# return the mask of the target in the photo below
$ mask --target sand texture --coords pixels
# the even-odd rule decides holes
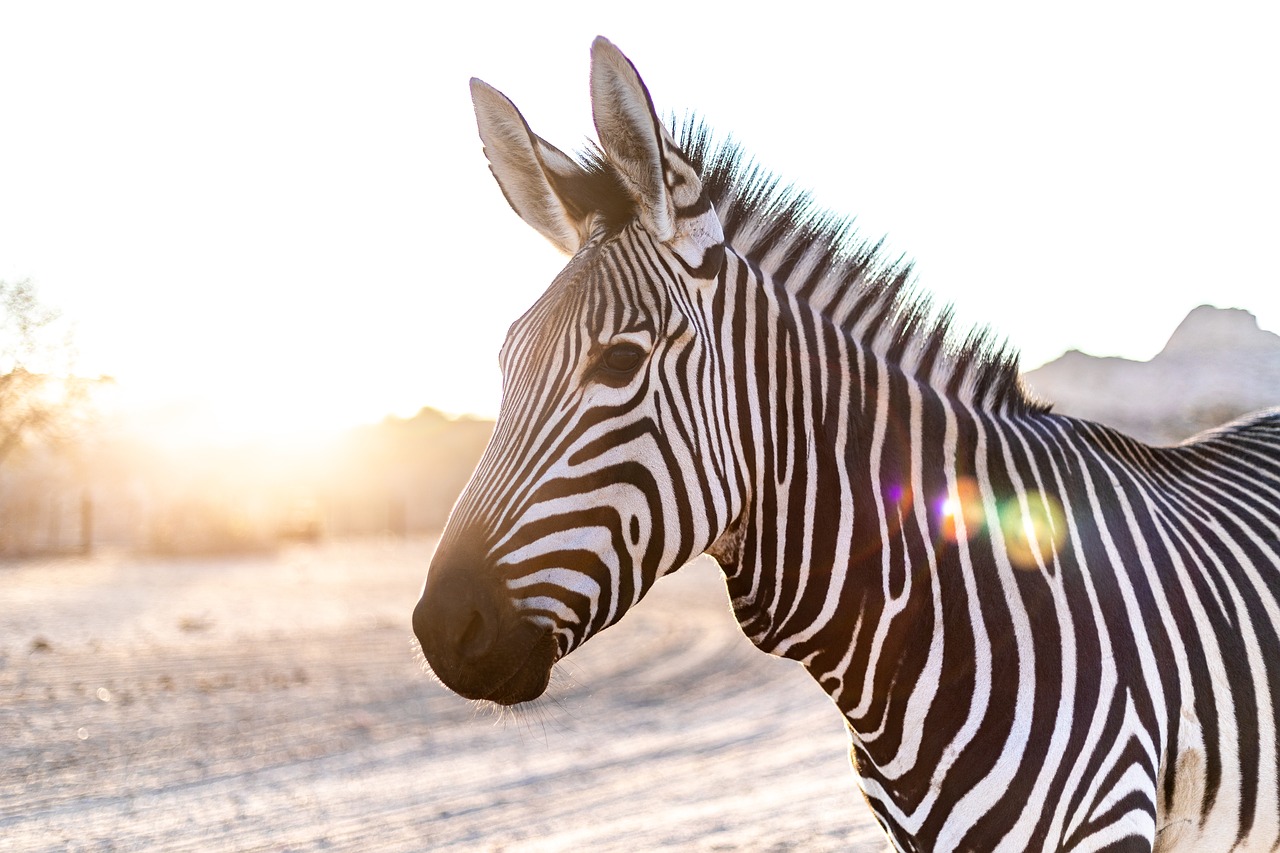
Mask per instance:
[[[852,782],[842,721],[826,696],[797,665],[760,654],[738,632],[714,566],[701,561],[660,582],[646,602],[561,664],[549,696],[516,713],[495,714],[449,693],[425,675],[408,624],[434,542],[413,540],[330,543],[238,558],[159,560],[117,555],[0,564],[0,850],[798,850],[884,850],[884,841]]]

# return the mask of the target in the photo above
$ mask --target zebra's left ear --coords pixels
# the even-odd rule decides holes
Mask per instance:
[[[637,204],[642,224],[658,239],[671,248],[694,277],[708,279],[716,277],[723,261],[723,229],[696,171],[656,115],[649,93],[631,62],[607,39],[598,36],[592,46],[591,89],[594,120],[601,146]]]

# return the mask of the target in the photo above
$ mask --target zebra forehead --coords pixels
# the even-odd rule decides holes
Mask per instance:
[[[571,327],[592,332],[605,332],[651,325],[649,321],[660,304],[660,294],[647,277],[637,274],[613,257],[613,247],[605,243],[588,247],[578,253],[552,282],[533,306],[513,327],[533,328],[554,336],[568,334]]]

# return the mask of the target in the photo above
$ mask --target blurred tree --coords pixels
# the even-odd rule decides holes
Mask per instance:
[[[0,464],[26,441],[37,436],[57,442],[72,437],[83,420],[88,407],[90,389],[106,379],[88,379],[71,375],[72,350],[69,339],[51,340],[52,327],[59,313],[42,304],[35,288],[28,279],[12,284],[0,281]]]

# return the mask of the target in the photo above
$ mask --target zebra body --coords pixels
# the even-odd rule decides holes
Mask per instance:
[[[505,96],[473,80],[478,123],[493,172],[514,210],[573,258],[531,310],[513,324],[503,348],[504,396],[495,435],[445,529],[413,621],[427,661],[444,684],[468,697],[513,704],[541,695],[554,662],[621,617],[657,579],[705,550],[720,562],[738,622],[759,649],[800,661],[845,714],[858,784],[893,843],[902,850],[1280,850],[1280,410],[1256,415],[1173,448],[1150,448],[1105,427],[1053,414],[1022,393],[1015,360],[977,333],[958,345],[909,288],[909,271],[884,262],[830,217],[691,129],[677,143],[663,127],[633,66],[601,38],[593,45],[592,100],[602,151],[577,162],[535,135]]]

